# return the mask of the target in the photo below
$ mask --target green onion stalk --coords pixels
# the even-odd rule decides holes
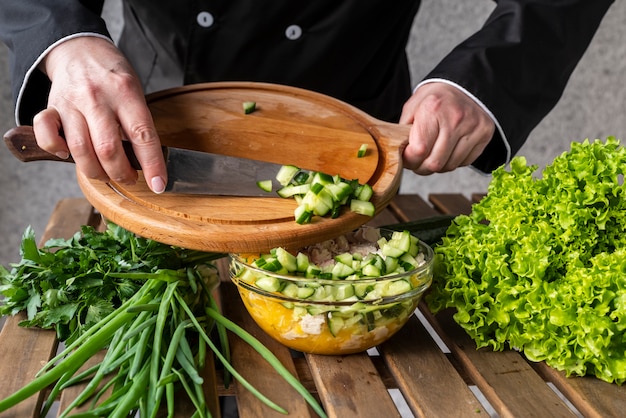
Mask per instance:
[[[168,416],[174,416],[176,392],[183,390],[195,408],[194,417],[212,417],[202,386],[204,382],[202,375],[209,349],[223,365],[226,386],[231,376],[269,407],[286,415],[286,410],[267,398],[234,369],[230,361],[226,331],[231,331],[248,343],[292,385],[321,417],[327,416],[315,399],[263,344],[219,313],[212,292],[219,282],[217,269],[212,261],[223,254],[205,254],[202,258],[198,253],[187,252],[185,260],[192,263],[178,269],[160,268],[144,271],[134,268],[122,268],[106,272],[107,280],[119,280],[138,284],[137,290],[106,315],[86,326],[63,328],[67,332],[66,347],[43,367],[32,381],[0,402],[0,413],[43,390],[51,388],[40,415],[45,416],[62,390],[77,384],[83,384],[82,392],[60,413],[60,417],[124,417],[138,413],[143,417],[155,417],[165,409]],[[0,272],[0,284],[5,296],[24,284],[27,271],[54,270],[51,266],[44,267],[48,247],[34,252],[30,241],[23,245],[23,261],[10,273],[3,268]],[[167,246],[155,245],[152,241],[133,238],[111,224],[105,233],[83,229],[86,237],[104,239],[98,234],[107,234],[118,242],[124,240],[131,251],[130,259],[135,261],[120,264],[137,267],[142,247],[149,248],[152,255]],[[84,238],[75,237],[73,242],[54,241],[56,248],[94,252],[92,247],[77,243]],[[87,365],[87,361],[106,349],[99,363]],[[32,326],[37,317],[32,311],[24,325]],[[19,304],[13,299],[7,302],[15,310]],[[65,278],[64,285],[75,280]],[[32,240],[30,231],[24,238]],[[78,318],[77,324],[85,320]]]

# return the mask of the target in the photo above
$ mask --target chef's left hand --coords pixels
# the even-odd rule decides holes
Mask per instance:
[[[459,167],[471,164],[483,151],[493,136],[495,129],[495,123],[480,106],[460,90],[445,83],[433,82],[425,84],[418,88],[404,106],[400,120],[400,124],[412,124],[409,137],[409,142],[403,153],[404,167],[422,175],[451,171]]]

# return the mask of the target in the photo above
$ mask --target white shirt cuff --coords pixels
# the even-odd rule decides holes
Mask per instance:
[[[19,116],[19,112],[21,101],[29,79],[33,72],[37,70],[37,68],[41,62],[53,48],[66,41],[75,38],[87,36],[99,37],[113,42],[109,37],[98,33],[88,32],[73,34],[60,39],[48,47],[35,61],[26,73],[17,97],[14,116],[15,118],[16,125],[20,126]]]
[[[425,80],[420,83],[415,87],[414,92],[420,87],[425,84],[435,82],[444,83],[454,87],[458,89],[464,93],[484,110],[493,121],[502,139],[507,154],[505,164],[509,164],[511,157],[511,149],[509,143],[503,130],[500,124],[497,119],[493,114],[480,100],[467,90],[463,87],[449,80],[438,78],[433,78]]]

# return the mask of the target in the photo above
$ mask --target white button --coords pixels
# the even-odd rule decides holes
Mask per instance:
[[[201,11],[197,16],[197,21],[200,26],[207,28],[213,25],[214,21],[214,19],[211,13],[205,11]]]
[[[290,25],[285,31],[285,35],[288,39],[292,40],[296,40],[300,38],[302,34],[302,30],[300,26],[296,25]]]

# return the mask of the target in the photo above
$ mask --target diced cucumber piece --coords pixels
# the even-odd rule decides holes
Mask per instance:
[[[412,244],[412,238],[409,231],[405,231],[399,232],[394,232],[395,238],[391,240],[393,241],[395,246],[405,251],[405,252],[409,252]]]
[[[298,296],[298,290],[299,290],[298,286],[294,283],[287,283],[283,289],[282,294],[290,298],[297,298]]]
[[[313,215],[313,212],[309,210],[303,205],[298,205],[294,211],[295,218],[295,222],[299,224],[304,224],[310,222],[311,219]]]
[[[244,101],[242,105],[244,113],[245,114],[249,114],[255,111],[256,109],[256,102],[252,101]]]
[[[332,196],[327,192],[323,188],[318,194],[314,194],[312,190],[307,193],[304,197],[302,204],[306,210],[311,212],[316,215],[320,216],[324,216],[330,211],[333,206]]]
[[[264,261],[266,261],[262,268],[265,270],[273,272],[280,272],[284,270],[286,273],[286,271],[281,263],[274,257],[269,257]]]
[[[302,195],[307,193],[310,189],[310,184],[301,184],[297,185],[288,185],[283,187],[276,192],[280,197],[287,198],[297,195]]]
[[[325,186],[323,184],[319,183],[312,183],[311,182],[310,187],[311,192],[317,195],[318,194],[323,190]]]
[[[334,266],[331,272],[333,277],[340,278],[344,278],[354,273],[354,269],[349,265],[339,262],[337,262]]]
[[[402,319],[406,317],[408,311],[407,310],[401,303],[397,303],[392,306],[381,311],[382,315],[388,318],[397,318]]]
[[[296,256],[296,262],[297,268],[295,269],[299,272],[306,272],[310,264],[309,258],[306,254],[299,252]]]
[[[300,171],[292,178],[291,182],[297,185],[305,184],[309,184],[310,177],[310,173],[304,171]]]
[[[261,289],[270,292],[277,292],[280,288],[281,282],[277,278],[268,276],[262,276],[257,278],[255,285]]]
[[[326,185],[325,187],[331,194],[336,202],[341,202],[352,194],[352,187],[347,183],[339,182],[341,183],[335,183]]]
[[[328,325],[330,333],[331,333],[335,338],[344,326],[344,319],[341,317],[333,314],[329,312],[327,317],[328,321]]]
[[[350,200],[350,208],[353,212],[364,215],[369,216],[374,216],[375,212],[375,207],[373,203],[360,200],[356,199]]]
[[[368,184],[363,184],[357,189],[356,196],[357,199],[363,201],[369,201],[373,195],[373,191],[372,187]]]
[[[357,158],[361,158],[365,156],[367,152],[368,145],[366,144],[362,144],[359,148],[357,152]]]
[[[301,306],[294,306],[293,309],[293,316],[296,318],[300,318],[304,316],[309,314],[308,310],[305,307]]]
[[[385,258],[386,272],[387,274],[391,274],[396,272],[398,268],[398,261],[396,258],[392,257],[387,257]]]
[[[321,269],[318,267],[312,264],[308,266],[305,275],[305,277],[309,278],[313,278],[318,277],[321,273]]]
[[[300,170],[300,168],[292,165],[283,165],[281,167],[276,175],[276,180],[283,186],[287,186]]]
[[[310,297],[314,294],[315,290],[314,288],[304,286],[306,287],[298,287],[297,296],[300,299],[306,299]]]
[[[276,250],[276,259],[280,262],[283,267],[287,269],[288,272],[293,272],[297,271],[297,263],[296,256],[290,253],[282,247],[278,247]]]
[[[351,253],[345,252],[347,253],[342,253],[335,256],[335,261],[342,263],[351,267],[353,259],[353,255]]]
[[[419,263],[416,259],[416,258],[407,253],[404,253],[398,260],[412,267],[408,268],[405,266],[404,268],[407,270],[411,270],[416,268],[419,267]]]
[[[408,292],[412,289],[411,285],[407,280],[399,279],[401,280],[396,280],[392,282],[386,287],[386,291],[381,293],[382,296],[393,296],[401,294]]]
[[[273,187],[273,185],[272,180],[263,180],[257,182],[257,186],[262,190],[266,192],[271,192]]]
[[[312,183],[315,184],[320,184],[324,186],[327,185],[334,184],[334,180],[332,176],[328,174],[320,172],[316,172],[313,176]]]
[[[362,270],[362,274],[365,276],[370,277],[380,277],[381,273],[380,269],[376,266],[373,264],[369,264],[365,266],[364,266]]]
[[[356,296],[362,299],[372,290],[374,289],[373,284],[369,283],[359,283],[357,282],[353,284],[353,285],[355,293]]]
[[[346,283],[335,287],[335,291],[334,296],[335,296],[335,300],[339,301],[343,301],[352,297],[355,293],[353,285],[348,283]]]
[[[389,257],[398,258],[405,254],[405,251],[396,247],[390,242],[388,242],[383,246],[381,247],[381,251],[384,256]]]
[[[319,287],[314,289],[314,292],[312,296],[311,294],[311,298],[318,301],[325,300],[328,296],[326,289],[323,285]]]

